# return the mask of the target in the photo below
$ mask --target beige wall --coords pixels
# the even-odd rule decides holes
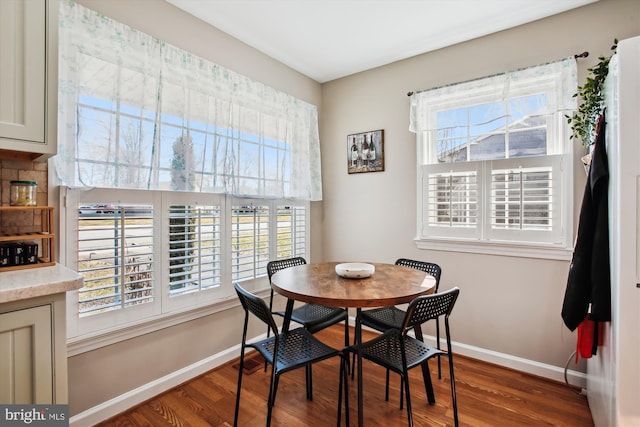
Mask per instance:
[[[561,367],[575,346],[575,337],[564,328],[559,315],[569,262],[453,253],[421,251],[414,246],[416,201],[415,138],[408,130],[408,91],[422,89],[554,60],[586,50],[592,55],[579,63],[581,78],[599,54],[608,54],[612,39],[640,34],[640,15],[637,0],[602,0],[596,4],[521,27],[325,84],[320,85],[159,0],[79,0],[80,3],[204,57],[317,105],[320,110],[324,201],[312,205],[312,260],[361,260],[391,262],[400,256],[432,260],[441,264],[444,269],[442,287],[460,286],[462,292],[453,320],[454,340],[470,345]],[[237,344],[240,338],[241,312],[238,308],[72,357],[69,361],[70,414],[74,415]],[[385,129],[386,171],[351,176],[346,173],[346,134],[375,129]],[[581,198],[584,175],[576,156],[576,204]]]
[[[418,250],[413,241],[416,225],[416,136],[408,131],[409,103],[407,92],[439,86],[556,60],[585,51],[591,52],[587,59],[579,61],[579,82],[583,81],[588,67],[594,65],[600,55],[609,55],[614,38],[622,39],[640,34],[640,3],[636,0],[601,0],[594,4],[529,24],[324,84],[322,92],[323,118],[321,129],[324,195],[323,206],[323,259],[334,260],[391,262],[400,256],[438,262],[443,269],[441,288],[460,287],[461,292],[452,320],[453,339],[462,343],[562,368],[575,347],[575,336],[564,327],[560,315],[569,262],[436,251]],[[384,172],[348,175],[346,170],[347,134],[384,128],[386,165]],[[577,144],[575,167],[575,196],[576,216],[582,197],[585,173],[578,159],[583,154],[581,146]]]

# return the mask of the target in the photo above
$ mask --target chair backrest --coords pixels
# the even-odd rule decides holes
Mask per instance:
[[[243,308],[247,314],[246,319],[248,319],[248,312],[254,315],[259,319],[268,325],[273,332],[276,337],[278,334],[277,326],[269,309],[264,300],[241,287],[237,282],[234,286]]]
[[[302,257],[295,257],[291,258],[283,259],[271,261],[267,264],[267,272],[270,283],[272,275],[281,270],[287,268],[300,265],[306,264],[306,260]]]
[[[439,285],[442,271],[440,266],[434,263],[409,259],[404,258],[400,258],[394,263],[397,265],[404,266],[420,270],[425,272],[429,274],[435,278],[436,282],[435,292],[438,292]]]
[[[455,287],[454,288],[438,293],[417,297],[408,306],[403,324],[402,332],[405,333],[409,330],[429,320],[436,319],[441,316],[445,316],[446,323],[459,294],[459,288]]]

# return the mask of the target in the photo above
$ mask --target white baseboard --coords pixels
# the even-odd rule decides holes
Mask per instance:
[[[515,356],[452,341],[452,350],[454,354],[458,354],[490,363],[549,379],[561,382],[565,382],[564,367],[559,367]],[[572,385],[584,389],[586,388],[586,374],[578,371],[567,370],[567,381]],[[436,346],[436,337],[424,334],[423,338],[425,342],[432,346]],[[446,340],[441,336],[441,348],[446,348]],[[350,324],[355,325],[355,318],[350,317]],[[373,331],[365,326],[364,328]],[[413,335],[412,331],[408,334]]]
[[[484,361],[534,375],[565,383],[564,371],[564,367],[559,367],[507,354],[459,343],[452,342],[453,353]],[[586,374],[578,371],[567,370],[567,379],[571,385],[582,388],[586,388]],[[436,342],[435,337],[425,335],[424,340],[434,346]]]
[[[70,418],[70,427],[79,427],[92,426],[127,410],[189,380],[205,373],[216,367],[236,358],[239,354],[240,345],[237,345],[144,385],[82,412]],[[453,342],[452,345],[454,354],[458,354],[561,382],[564,382],[564,368],[550,365],[510,355],[459,343]],[[569,370],[566,375],[570,384],[582,388],[586,388],[586,375],[580,372]],[[435,346],[435,337],[424,334],[424,341]],[[267,336],[265,334],[253,339],[258,340]],[[355,324],[355,320],[351,319],[351,324]]]

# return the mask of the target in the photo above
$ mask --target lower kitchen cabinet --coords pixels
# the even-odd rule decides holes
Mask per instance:
[[[0,404],[67,404],[67,367],[65,313],[65,293],[0,304]]]

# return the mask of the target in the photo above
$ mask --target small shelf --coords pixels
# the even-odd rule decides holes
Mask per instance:
[[[15,235],[0,235],[0,242],[5,241],[27,240],[38,239],[49,238],[53,238],[54,236],[53,234],[42,232],[34,232],[32,233],[23,234]]]
[[[13,228],[15,225],[7,225],[7,220],[3,217],[3,222],[0,234],[0,243],[27,241],[35,241],[38,245],[37,263],[33,263],[16,265],[0,266],[0,272],[19,270],[51,266],[55,265],[55,247],[54,220],[53,215],[54,207],[48,206],[0,206],[0,214],[7,213],[31,212],[40,211],[41,213],[40,223],[37,224],[34,217],[33,231],[26,232],[6,233],[2,228],[9,227]],[[21,227],[27,227],[22,224]]]

